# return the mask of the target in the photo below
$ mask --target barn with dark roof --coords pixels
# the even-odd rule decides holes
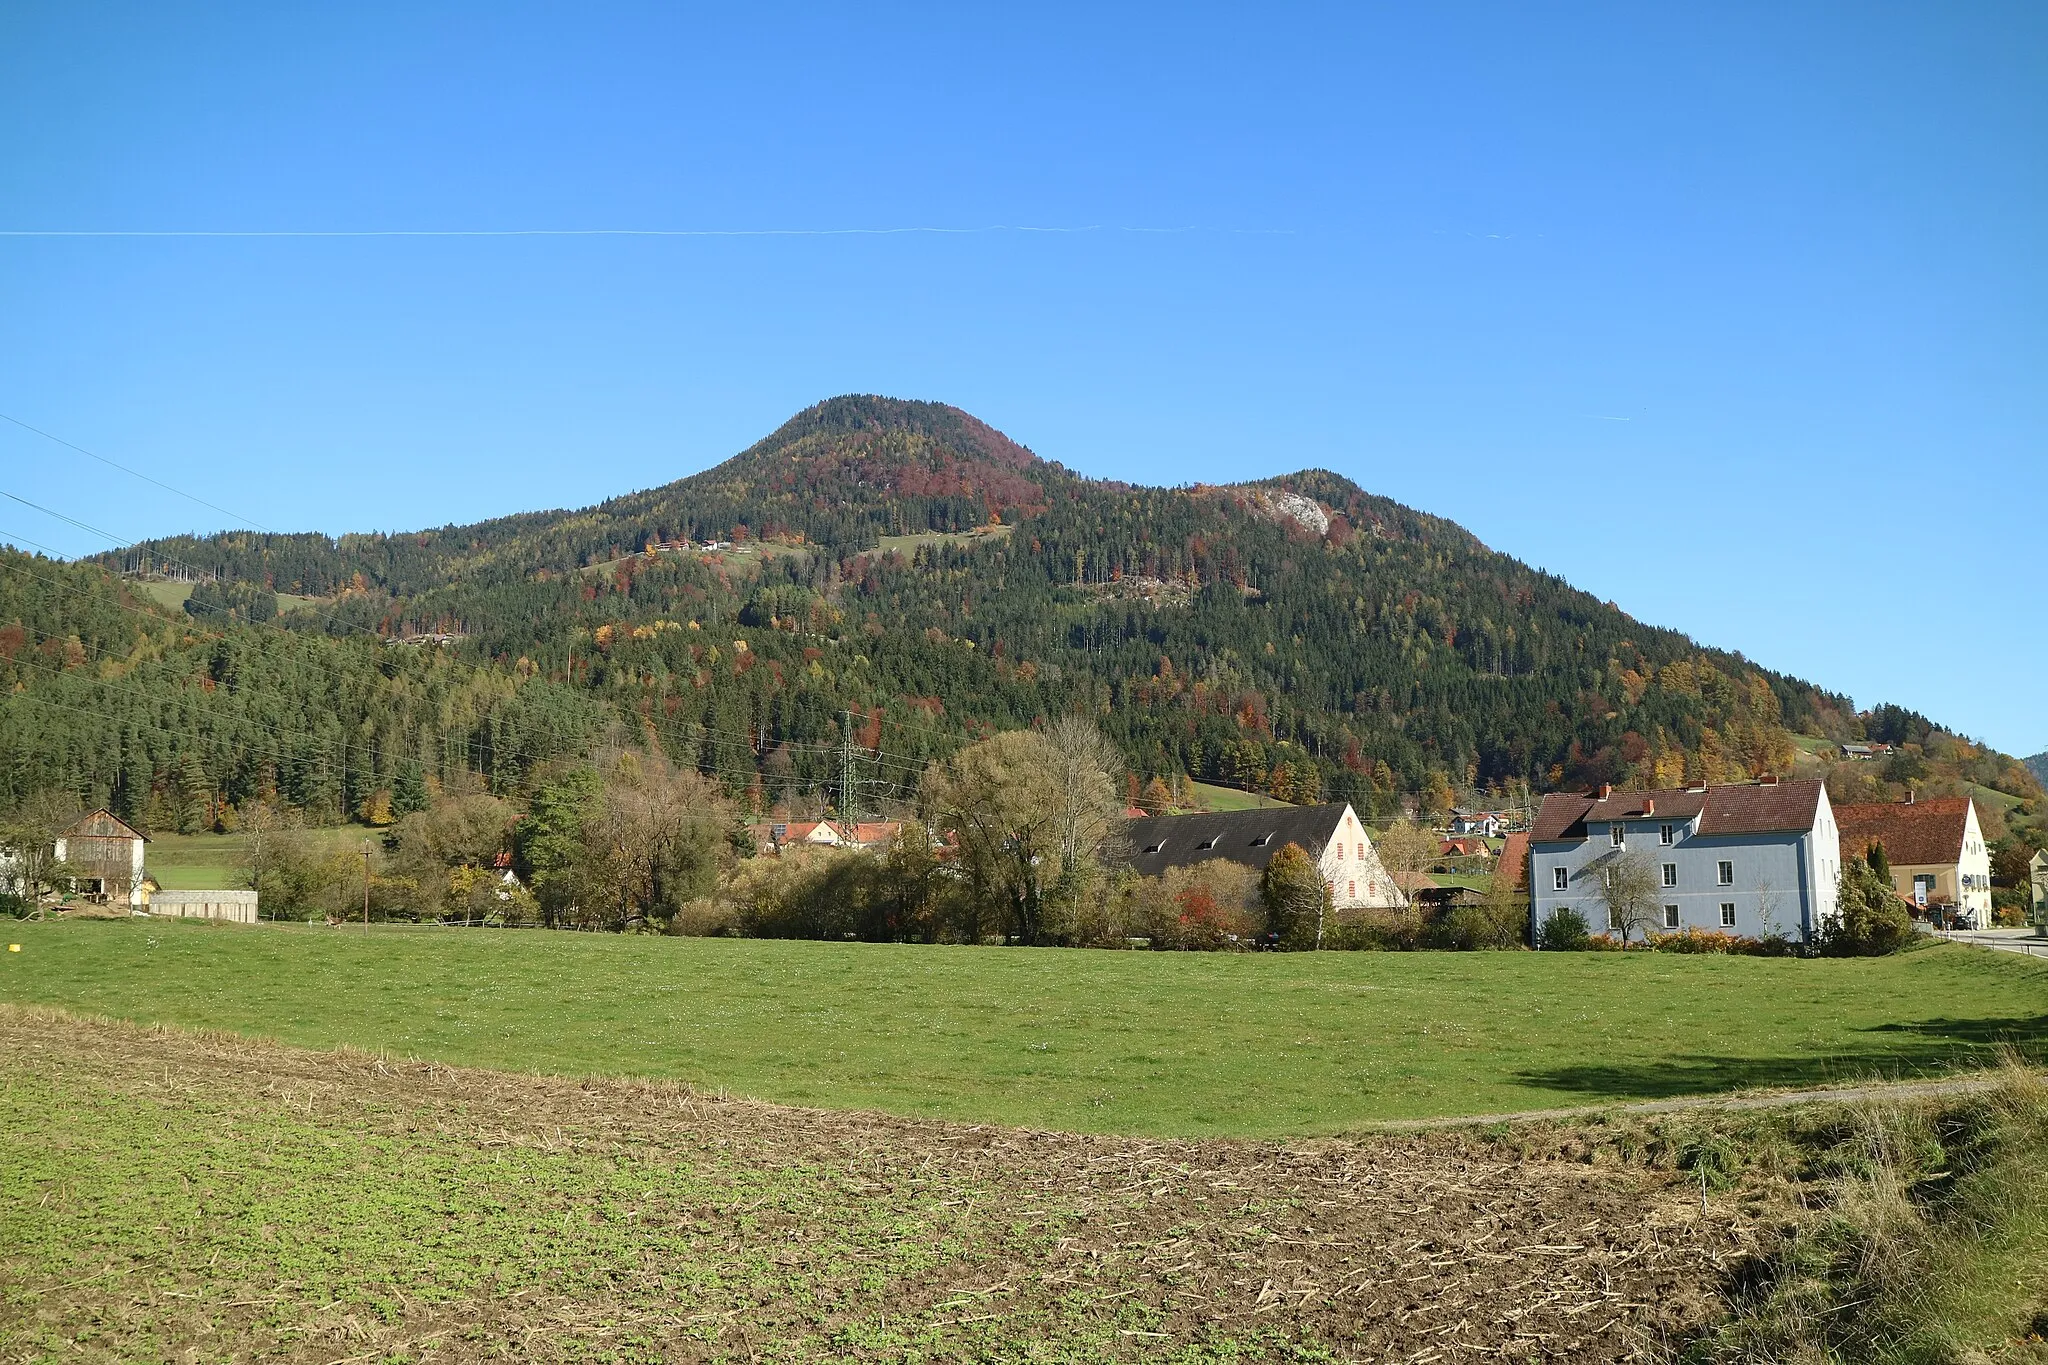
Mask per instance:
[[[1126,828],[1129,866],[1148,877],[1214,860],[1230,861],[1263,871],[1280,849],[1294,843],[1317,861],[1336,908],[1398,908],[1407,900],[1381,862],[1365,827],[1347,802],[1306,806],[1276,806],[1234,811],[1147,817],[1130,821]]]

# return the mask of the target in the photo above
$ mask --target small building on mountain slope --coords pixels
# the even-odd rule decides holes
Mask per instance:
[[[1972,798],[1963,797],[1916,800],[1910,797],[1901,802],[1849,804],[1837,809],[1843,856],[1864,857],[1872,845],[1882,845],[1896,891],[1920,909],[1955,910],[1980,927],[1991,923],[1992,898],[1990,858]]]
[[[1383,865],[1363,824],[1347,802],[1308,806],[1276,806],[1235,811],[1149,817],[1131,820],[1126,828],[1129,866],[1145,876],[1159,876],[1171,869],[1217,860],[1236,862],[1262,872],[1281,848],[1294,843],[1317,862],[1336,909],[1395,908],[1407,905],[1407,898]]]
[[[1764,780],[1756,783],[1635,791],[1603,789],[1592,795],[1545,795],[1529,838],[1533,930],[1563,908],[1577,911],[1596,933],[1610,928],[1601,890],[1604,875],[1616,860],[1638,851],[1658,868],[1662,930],[1696,929],[1758,938],[1774,935],[1810,942],[1837,913],[1837,880],[1844,847],[1822,782]]]

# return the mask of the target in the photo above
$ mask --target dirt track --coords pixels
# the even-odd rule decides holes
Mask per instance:
[[[0,1008],[0,1078],[13,1095],[59,1095],[58,1112],[22,1115],[56,1151],[0,1209],[0,1358],[278,1358],[294,1360],[627,1359],[1276,1359],[1300,1342],[1355,1360],[1636,1359],[1716,1310],[1716,1286],[1750,1246],[1742,1214],[1686,1181],[1563,1144],[1530,1161],[1469,1134],[1433,1133],[1294,1145],[1130,1140],[933,1123],[719,1100],[674,1085],[532,1078],[287,1048]],[[315,1255],[292,1237],[347,1241],[350,1205],[318,1202],[329,1176],[302,1172],[265,1197],[306,1202],[302,1226],[265,1212],[260,1244],[238,1231],[236,1132],[289,1122],[291,1136],[255,1144],[376,1146],[396,1172],[439,1161],[437,1216],[476,1230],[471,1241],[432,1251],[416,1232],[374,1227],[339,1282],[294,1281],[267,1268]],[[621,1226],[615,1196],[547,1192],[549,1162],[601,1159],[631,1190],[630,1233],[607,1231],[618,1265],[544,1266],[557,1235],[499,1250],[457,1197],[465,1161],[503,1164],[511,1153],[542,1173],[525,1198],[565,1212],[562,1227]],[[113,1112],[177,1126],[180,1153],[204,1164],[196,1213],[135,1215],[165,1234],[140,1245],[71,1246],[106,1227],[108,1202],[159,1198],[108,1175],[93,1136]],[[648,1171],[675,1170],[703,1182],[779,1181],[773,1199],[663,1198]],[[414,1242],[407,1282],[378,1267],[391,1240]],[[487,1282],[452,1291],[471,1258],[495,1256]],[[455,1257],[423,1281],[416,1261]],[[268,1249],[236,1267],[244,1243]],[[896,1229],[863,1240],[852,1227]]]

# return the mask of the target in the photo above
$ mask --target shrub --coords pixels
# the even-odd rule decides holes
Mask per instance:
[[[1428,920],[1425,933],[1426,946],[1465,951],[1514,949],[1521,946],[1527,917],[1519,906],[1503,907],[1485,904],[1454,906]]]
[[[1589,926],[1584,916],[1574,909],[1567,908],[1554,911],[1538,931],[1538,948],[1549,951],[1585,951],[1592,947]]]
[[[1802,946],[1782,934],[1771,934],[1759,939],[1741,939],[1729,950],[1732,954],[1761,957],[1789,957],[1799,955]]]
[[[0,891],[0,914],[12,918],[22,918],[27,916],[35,906],[29,899],[9,891]]]
[[[1361,910],[1345,912],[1325,938],[1326,947],[1356,951],[1411,951],[1422,945],[1425,925],[1420,914],[1412,910]]]
[[[1221,859],[1191,867],[1170,869],[1162,878],[1144,878],[1129,890],[1130,909],[1125,919],[1125,933],[1149,939],[1152,947],[1161,950],[1224,950],[1250,948],[1263,919],[1261,875],[1248,867]]]
[[[1838,882],[1838,915],[1823,927],[1820,949],[1829,956],[1867,956],[1894,953],[1913,941],[1914,931],[1908,909],[1887,880],[1861,858],[1845,861]]]
[[[1677,932],[1650,936],[1650,946],[1657,951],[1687,954],[1739,953],[1747,940],[1737,935],[1688,927]]]

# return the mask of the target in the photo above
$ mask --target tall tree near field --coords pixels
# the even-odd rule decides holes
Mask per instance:
[[[576,870],[586,895],[583,905],[603,928],[629,929],[667,922],[683,904],[709,890],[716,877],[732,810],[716,783],[693,772],[673,767],[659,755],[624,751],[613,756],[601,770],[604,781],[594,808],[584,813]]]
[[[1267,931],[1278,945],[1292,949],[1319,949],[1332,904],[1331,891],[1313,858],[1297,844],[1290,843],[1275,853],[1262,878],[1261,893],[1267,916]]]
[[[1374,844],[1381,862],[1404,893],[1412,892],[1420,878],[1437,858],[1440,841],[1433,831],[1413,822],[1397,821],[1375,835]]]
[[[1080,872],[1082,860],[1092,858],[1115,825],[1115,786],[1104,771],[1063,755],[1046,735],[1031,731],[1007,731],[966,747],[927,777],[926,800],[935,824],[953,832],[972,889],[969,938],[981,935],[980,914],[991,911],[1021,943],[1034,944],[1044,940],[1047,889]]]

